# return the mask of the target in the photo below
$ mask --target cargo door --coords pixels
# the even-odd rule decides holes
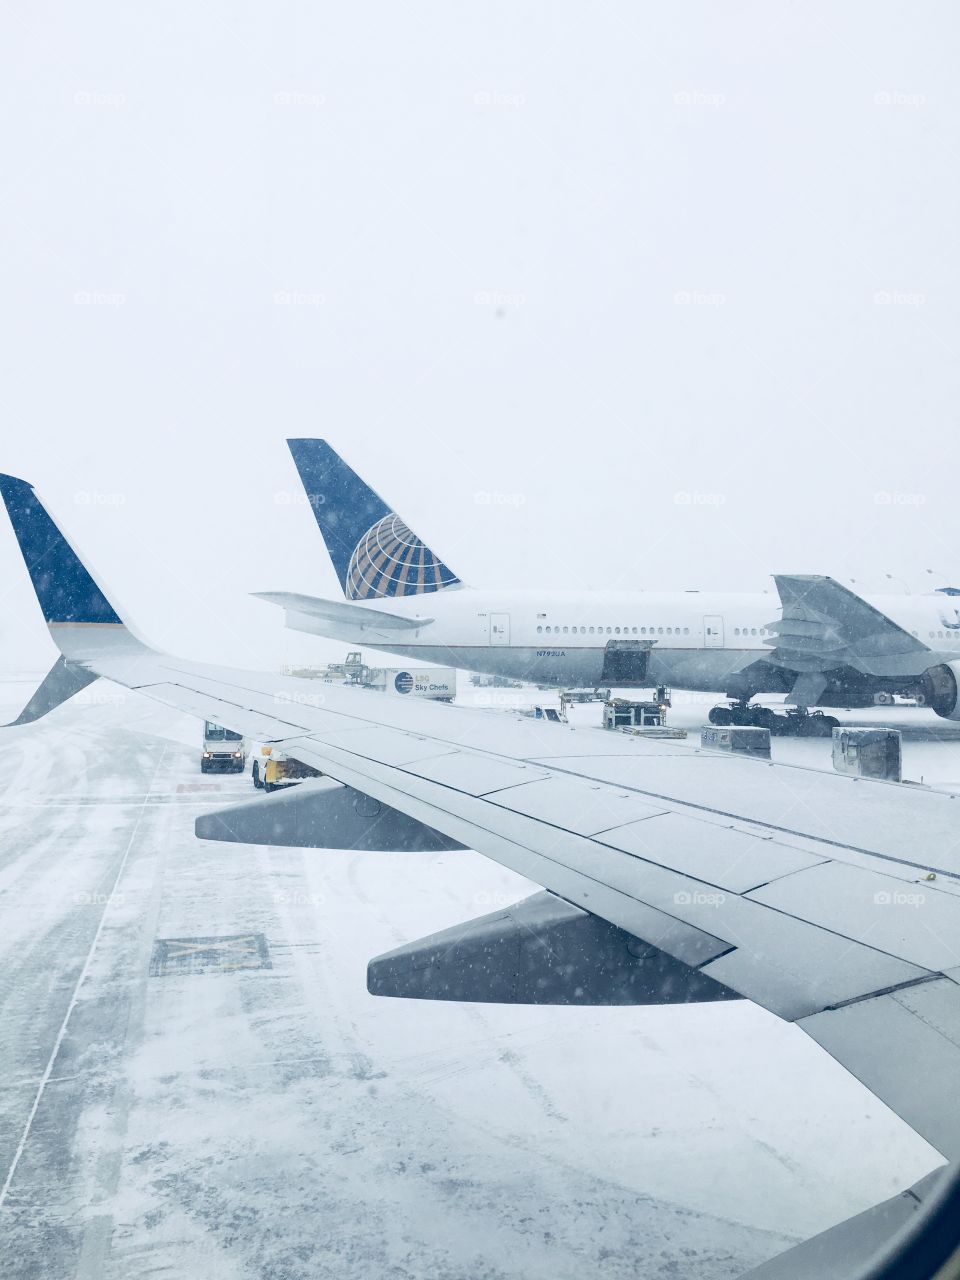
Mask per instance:
[[[705,615],[703,618],[704,648],[722,648],[724,644],[724,622],[721,615]]]
[[[489,618],[489,641],[491,646],[507,646],[510,642],[510,618],[508,613],[490,613]]]

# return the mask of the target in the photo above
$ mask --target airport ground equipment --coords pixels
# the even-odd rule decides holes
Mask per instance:
[[[811,737],[829,737],[840,722],[834,717],[817,710],[812,712],[804,707],[790,707],[779,713],[769,706],[740,701],[713,707],[708,714],[708,720],[713,725],[721,727],[733,726],[767,728],[773,736]]]
[[[769,758],[771,753],[771,737],[769,729],[756,727],[722,727],[709,725],[701,728],[701,749],[735,752]]]
[[[833,730],[832,757],[834,769],[849,776],[872,778],[895,782],[902,781],[902,736],[899,730],[886,727],[864,727],[856,728],[840,727]]]
[[[624,699],[614,699],[605,703],[603,710],[602,727],[609,730],[625,728],[644,728],[663,727],[666,719],[663,705],[655,701],[632,701]]]
[[[470,676],[470,683],[479,688],[506,688],[519,689],[523,687],[523,682],[499,675],[491,675],[475,673]]]
[[[567,723],[567,716],[563,705],[559,708],[538,704],[521,711],[521,715],[528,718],[555,723]]]
[[[616,967],[618,944],[603,924],[631,935],[626,949],[651,947],[796,1026],[837,1060],[948,1161],[960,1161],[960,988],[956,944],[960,923],[960,856],[954,793],[714,753],[593,731],[559,730],[528,720],[331,687],[322,706],[299,698],[312,683],[185,660],[153,649],[129,629],[25,481],[0,474],[0,488],[51,639],[70,663],[177,710],[235,726],[253,740],[267,741],[338,782],[478,852],[542,887],[544,925],[553,918],[574,980],[594,981],[597,954]],[[764,1280],[857,1274],[879,1250],[889,1251],[897,1213],[862,1212],[795,1254],[761,1266]],[[514,969],[527,996],[571,1003],[578,992],[562,989],[549,946],[527,951]],[[413,994],[421,967],[437,967],[425,938],[407,963],[391,957],[393,976]],[[591,917],[580,939],[591,954],[579,956],[563,942],[569,906]],[[505,945],[523,947],[520,903],[499,920]],[[621,1004],[622,983],[602,979],[594,998]],[[924,1200],[930,1182],[920,1181],[897,1201]],[[473,991],[482,986],[484,968],[457,975]],[[424,980],[418,994],[431,999],[443,994]],[[490,920],[479,928],[491,940],[499,925]],[[529,967],[538,967],[543,982],[530,981]],[[671,993],[647,988],[659,1003]],[[503,990],[502,969],[489,978]],[[367,982],[379,982],[376,960]]]
[[[246,758],[246,744],[242,734],[205,720],[203,731],[201,761],[201,772],[206,773],[214,771],[243,772]]]
[[[562,711],[572,705],[580,705],[608,701],[611,695],[611,690],[591,689],[565,689],[560,692],[560,702]]]
[[[448,667],[406,668],[373,667],[363,662],[361,651],[350,651],[343,663],[331,663],[321,667],[305,666],[284,666],[282,674],[298,678],[313,679],[321,683],[364,688],[401,696],[414,696],[440,701],[453,701],[456,695],[456,669]]]
[[[271,792],[293,785],[306,779],[320,777],[320,771],[287,754],[270,743],[264,743],[255,754],[251,772],[253,783],[256,788]]]

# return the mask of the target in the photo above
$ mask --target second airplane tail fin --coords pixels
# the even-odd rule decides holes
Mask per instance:
[[[288,445],[347,600],[402,597],[425,594],[460,585],[460,580],[341,458],[326,441],[317,439],[290,439]]]

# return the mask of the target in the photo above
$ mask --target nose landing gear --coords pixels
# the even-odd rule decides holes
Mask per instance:
[[[840,726],[837,719],[820,711],[811,712],[805,707],[792,707],[778,713],[769,707],[754,705],[741,700],[728,705],[719,705],[712,708],[708,715],[710,723],[719,726],[756,727],[767,728],[774,736],[811,737],[831,737],[833,728]]]

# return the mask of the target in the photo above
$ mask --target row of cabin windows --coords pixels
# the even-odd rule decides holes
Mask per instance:
[[[746,628],[734,627],[734,634],[737,636],[757,636],[764,637],[771,634],[766,628]]]
[[[555,626],[537,626],[537,634],[607,634],[674,635],[678,636],[690,634],[689,628],[671,627],[617,627]]]
[[[929,638],[948,639],[953,639],[951,631],[945,632],[943,630],[937,631],[930,630],[929,634]],[[913,635],[917,635],[915,631]]]

